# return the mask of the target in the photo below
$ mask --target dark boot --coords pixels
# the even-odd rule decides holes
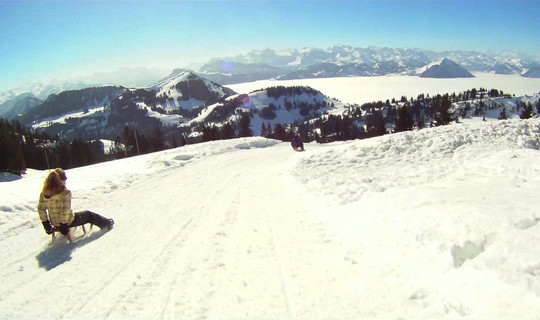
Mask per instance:
[[[83,225],[87,223],[98,226],[101,230],[105,228],[108,230],[112,229],[114,222],[112,219],[108,219],[96,213],[86,210],[87,211],[78,212],[74,214],[76,219],[71,223],[69,227],[74,227]]]
[[[114,220],[112,219],[108,219],[109,223],[106,227],[105,227],[107,231],[111,230],[113,228],[114,224]]]

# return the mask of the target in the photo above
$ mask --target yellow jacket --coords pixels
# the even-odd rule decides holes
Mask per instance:
[[[38,205],[38,210],[39,216],[42,222],[49,220],[52,225],[56,227],[59,227],[61,223],[71,224],[74,219],[74,215],[71,208],[71,192],[66,189],[64,191],[58,194],[52,196],[44,195],[42,192],[40,195]]]

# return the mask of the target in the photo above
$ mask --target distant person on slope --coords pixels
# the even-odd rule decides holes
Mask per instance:
[[[69,236],[69,228],[79,226],[90,223],[108,231],[113,228],[114,220],[106,218],[100,215],[90,211],[85,211],[73,213],[71,207],[71,191],[66,188],[66,183],[67,177],[63,169],[58,168],[48,174],[41,193],[39,197],[38,212],[44,228],[47,234],[52,234],[56,229],[71,240]]]
[[[297,151],[304,151],[304,148],[302,140],[298,134],[292,139],[291,144],[292,148]]]

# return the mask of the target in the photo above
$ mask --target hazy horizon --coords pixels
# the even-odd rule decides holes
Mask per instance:
[[[3,49],[0,53],[0,86],[3,90],[31,82],[47,82],[55,78],[61,81],[90,79],[98,74],[110,76],[119,70],[139,69],[165,76],[175,68],[196,68],[213,58],[233,56],[267,48],[278,50],[312,47],[324,49],[334,46],[412,48],[437,51],[454,50],[489,52],[519,52],[538,56],[540,52],[540,23],[536,17],[540,7],[539,1],[345,1],[66,1],[0,1],[0,39]]]

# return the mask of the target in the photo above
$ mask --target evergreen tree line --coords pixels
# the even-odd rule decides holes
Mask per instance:
[[[57,137],[52,137],[45,133],[33,132],[29,131],[17,121],[9,121],[5,119],[0,119],[0,172],[7,172],[19,175],[25,172],[27,168],[42,170],[60,167],[68,169],[131,156],[141,154],[164,150],[166,147],[161,129],[157,127],[153,135],[149,139],[126,126],[122,136],[115,139],[108,153],[105,152],[103,142],[99,140],[87,141],[77,138],[67,142]],[[180,144],[186,144],[181,139]]]
[[[27,168],[32,168],[40,170],[50,168],[61,167],[67,169],[91,164],[107,160],[107,157],[103,151],[103,143],[98,140],[89,142],[78,139],[68,142],[61,140],[56,137],[52,137],[45,133],[32,133],[25,128],[17,121],[9,121],[5,119],[0,119],[0,171],[7,172],[19,175],[25,172]]]
[[[374,137],[386,134],[406,131],[428,127],[446,125],[472,114],[476,116],[484,115],[490,109],[501,107],[496,104],[486,104],[484,98],[493,98],[512,97],[496,89],[473,89],[458,93],[431,96],[422,94],[415,99],[403,97],[398,101],[390,100],[366,103],[360,106],[356,105],[349,106],[347,111],[342,115],[328,115],[301,123],[296,122],[291,125],[276,124],[273,129],[270,124],[263,123],[261,129],[261,135],[270,138],[286,141],[290,141],[295,134],[299,134],[303,140],[308,142],[315,141],[321,143]],[[520,113],[521,120],[534,117],[533,104],[519,101],[514,109]],[[465,103],[464,108],[452,112],[452,103]],[[540,101],[536,105],[536,113],[540,115]],[[506,114],[505,108],[500,114]],[[471,100],[475,108],[471,107]],[[500,119],[507,118],[501,115]]]
[[[310,87],[302,86],[292,86],[288,87],[282,86],[275,87],[270,87],[265,89],[267,92],[268,97],[272,97],[276,99],[284,96],[288,97],[296,95],[307,94],[312,95],[321,94],[321,92],[314,89]]]
[[[249,137],[253,136],[253,132],[251,128],[251,119],[252,115],[251,112],[241,112],[239,119],[237,123],[233,122],[228,122],[223,125],[219,127],[213,124],[209,125],[205,125],[202,129],[202,142],[205,142],[219,140],[226,140],[236,138],[245,137]]]
[[[115,138],[109,150],[109,157],[113,159],[118,159],[165,150],[166,148],[165,138],[160,126],[156,126],[154,132],[151,137],[147,137],[143,134],[141,134],[135,129],[133,129],[125,125],[122,135]],[[173,144],[177,144],[174,141]]]
[[[400,132],[425,127],[425,113],[429,113],[433,118],[432,126],[446,125],[457,119],[451,111],[451,104],[449,95],[428,99],[424,98],[424,104],[429,102],[431,110],[425,111],[425,105],[416,104],[416,112],[407,101],[401,107],[391,104],[389,100],[385,103],[381,102],[367,103],[361,106],[352,106],[344,115],[326,115],[322,117],[301,123],[296,122],[288,127],[277,123],[273,129],[270,124],[262,124],[261,135],[270,138],[286,141],[290,141],[297,133],[306,142],[316,141],[320,143],[370,138],[393,132]],[[394,128],[389,130],[388,126]]]

